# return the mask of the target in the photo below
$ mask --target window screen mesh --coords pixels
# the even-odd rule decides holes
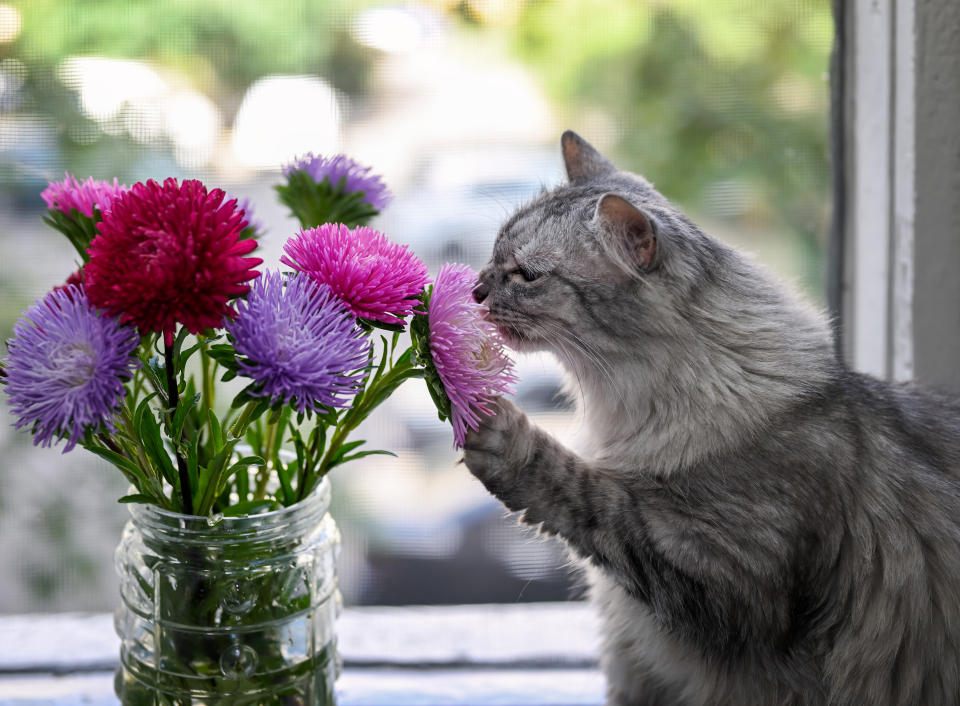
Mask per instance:
[[[0,336],[9,337],[18,313],[75,269],[69,245],[43,223],[42,187],[65,172],[131,183],[145,178],[196,177],[249,200],[268,233],[261,247],[268,265],[276,266],[283,241],[297,229],[272,193],[282,163],[303,152],[346,152],[382,173],[397,197],[374,225],[415,249],[434,271],[444,260],[484,264],[500,222],[519,203],[563,178],[557,143],[563,128],[574,128],[623,167],[642,173],[714,235],[746,249],[817,301],[822,300],[823,250],[830,209],[827,156],[827,66],[833,28],[828,0],[747,0],[447,1],[388,5],[340,0],[209,0],[205,2],[126,0],[0,0]],[[377,457],[334,470],[335,516],[343,529],[342,586],[347,603],[435,603],[564,599],[576,594],[562,547],[519,527],[456,460],[449,429],[438,421],[422,385],[414,380],[373,416],[360,435],[399,457]],[[112,608],[116,597],[111,555],[126,513],[115,501],[125,489],[119,474],[85,453],[33,448],[27,435],[16,433],[4,403],[0,419],[0,612]],[[561,372],[547,355],[520,358],[517,400],[539,423],[576,448],[582,425],[560,396]]]

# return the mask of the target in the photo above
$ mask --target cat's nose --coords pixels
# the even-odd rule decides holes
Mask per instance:
[[[478,303],[482,303],[487,297],[489,293],[490,289],[489,285],[485,283],[480,283],[473,289],[472,293],[474,300]]]

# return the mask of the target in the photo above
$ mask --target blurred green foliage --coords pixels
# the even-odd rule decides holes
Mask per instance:
[[[115,176],[127,181],[143,169],[132,163],[131,154],[152,163],[156,172],[178,173],[165,144],[132,144],[131,135],[98,123],[82,113],[75,92],[57,71],[67,57],[92,55],[146,62],[178,82],[187,82],[214,102],[225,120],[232,120],[247,87],[258,78],[273,74],[320,75],[348,95],[361,95],[367,87],[369,56],[349,36],[349,19],[368,2],[338,3],[309,0],[120,0],[7,0],[22,16],[22,29],[14,41],[0,44],[0,69],[23,82],[14,101],[0,102],[0,111],[9,116],[23,115],[35,125],[54,129],[56,158],[45,153],[47,146],[21,156],[15,172],[16,157],[0,168],[0,182],[7,190],[20,189],[24,199],[38,191],[44,180],[29,172],[31,165],[53,162],[70,165],[73,171],[105,178]]]
[[[194,78],[201,85],[218,89],[214,95],[228,102],[259,76],[276,73],[329,75],[330,68],[352,53],[341,19],[345,11],[334,3],[311,0],[146,0],[16,0],[13,4],[23,16],[23,30],[15,43],[0,51],[12,53],[35,67],[53,67],[66,56],[94,53],[101,56],[147,60]],[[352,93],[361,90],[365,72],[355,70],[334,72],[329,78],[341,89]]]

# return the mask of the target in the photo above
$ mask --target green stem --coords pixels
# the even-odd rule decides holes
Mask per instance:
[[[371,404],[369,400],[377,400],[380,389],[392,385],[397,377],[409,371],[407,366],[392,367],[381,377],[373,382],[363,393],[359,403],[347,411],[330,440],[327,450],[314,472],[304,478],[303,483],[297,490],[299,500],[304,499],[319,479],[326,475],[329,470],[329,465],[333,457],[352,431],[369,415],[379,402]]]
[[[105,433],[101,433],[96,436],[106,447],[115,453],[124,456],[126,456],[122,448],[118,445]]]
[[[201,362],[202,390],[202,397],[201,402],[203,406],[204,418],[206,418],[206,412],[214,408],[214,398],[215,392],[209,356],[207,354],[207,344],[206,340],[201,340],[199,353]]]
[[[321,436],[318,429],[314,436],[313,441],[308,449],[306,461],[302,467],[298,469],[297,492],[297,501],[301,500],[305,497],[305,493],[304,489],[308,478],[308,468],[312,467],[313,460],[320,451],[319,447]]]
[[[240,415],[230,429],[230,434],[236,439],[242,438],[251,420],[253,413],[260,404],[260,400],[250,400],[244,407]]]
[[[254,499],[264,499],[266,492],[266,488],[269,478],[269,472],[274,462],[274,451],[273,447],[276,442],[278,424],[274,422],[267,424],[266,438],[264,445],[264,453],[263,457],[267,463],[258,470]]]
[[[175,415],[179,402],[179,393],[176,374],[173,345],[168,345],[165,340],[164,347],[166,379],[167,385],[168,412],[171,418]],[[189,475],[186,461],[181,453],[177,449],[175,456],[177,462],[180,485],[181,502],[184,514],[193,515],[193,501]]]

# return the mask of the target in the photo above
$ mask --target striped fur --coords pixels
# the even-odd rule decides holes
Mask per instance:
[[[504,223],[478,290],[508,342],[519,350],[551,350],[564,365],[590,431],[591,445],[582,458],[536,427],[508,400],[467,439],[464,462],[488,489],[526,521],[564,539],[583,566],[605,627],[602,659],[610,706],[820,706],[960,705],[960,403],[907,387],[893,387],[846,370],[833,351],[824,316],[803,305],[748,259],[702,233],[641,177],[618,171],[579,136],[566,132],[562,141],[570,183],[541,195]],[[637,211],[631,218],[602,206],[604,194],[615,194]]]

